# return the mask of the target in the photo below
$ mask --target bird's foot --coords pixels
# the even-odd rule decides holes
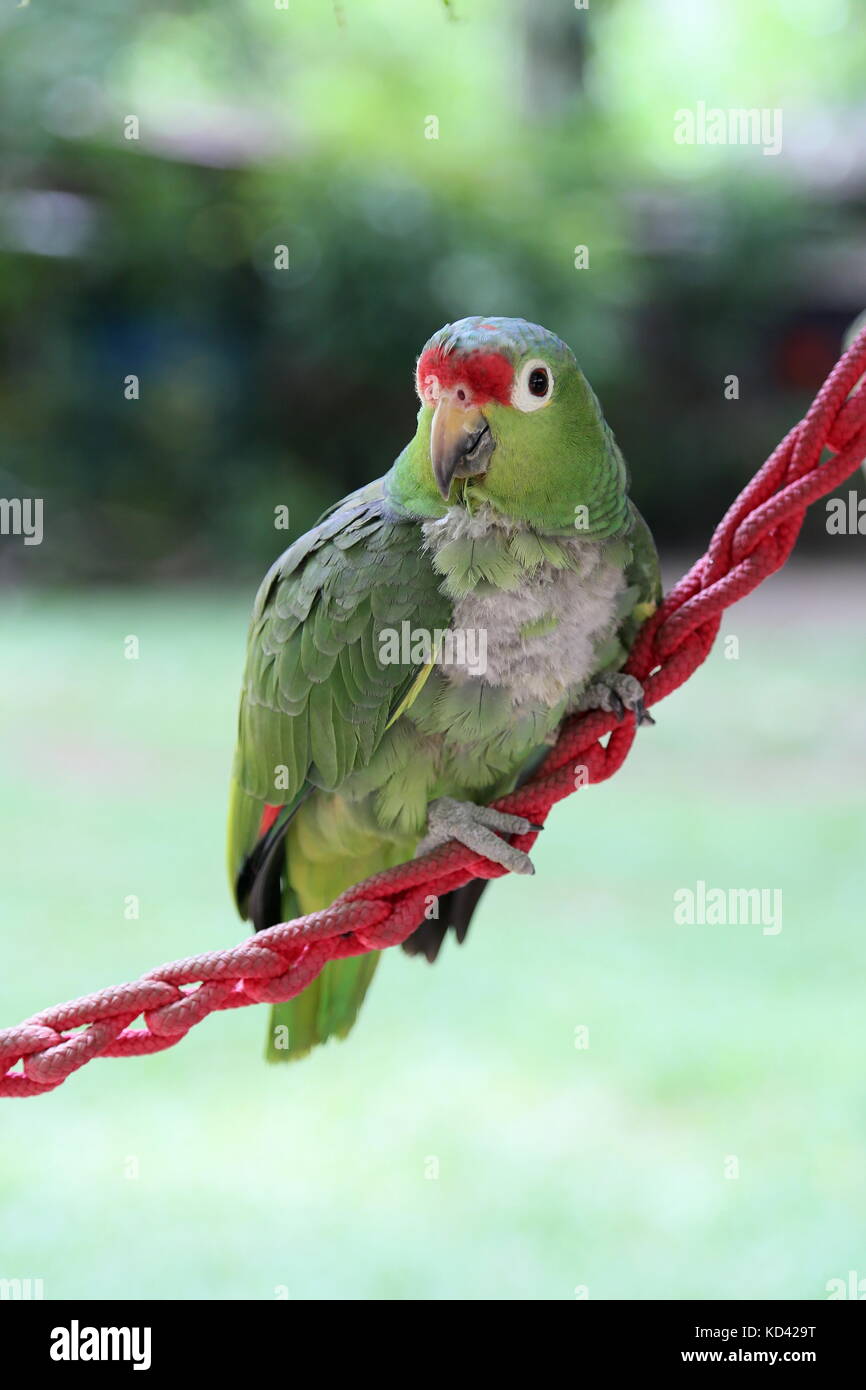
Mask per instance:
[[[643,686],[635,677],[621,672],[613,672],[601,676],[586,689],[577,707],[577,712],[600,710],[614,713],[621,722],[628,710],[636,714],[638,726],[656,723],[645,707]]]
[[[539,828],[524,817],[448,797],[441,797],[431,803],[428,810],[427,832],[416,848],[415,857],[419,857],[452,839],[515,873],[534,874],[534,867],[528,854],[516,848],[498,834],[520,835]]]

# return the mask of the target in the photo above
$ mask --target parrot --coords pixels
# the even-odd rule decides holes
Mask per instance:
[[[567,715],[596,708],[651,724],[638,679],[622,671],[637,633],[663,596],[652,532],[630,499],[627,467],[596,396],[567,344],[547,329],[519,318],[472,316],[444,326],[429,339],[416,361],[417,430],[388,471],[332,507],[274,563],[258,589],[250,622],[231,783],[228,842],[229,877],[237,909],[256,931],[326,907],[354,883],[454,840],[514,873],[533,873],[532,860],[510,838],[541,827],[488,806],[520,785],[539,766]],[[270,1061],[294,1060],[352,1029],[378,965],[379,951],[333,961],[296,997],[273,1006],[266,1053]],[[408,953],[434,962],[449,931],[461,943],[488,879],[478,878],[442,898],[402,946]]]

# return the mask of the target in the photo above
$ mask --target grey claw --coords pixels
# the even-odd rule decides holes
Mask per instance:
[[[637,699],[634,704],[634,710],[638,727],[644,726],[655,725],[656,721],[649,713],[646,708],[642,694]]]
[[[638,727],[647,726],[652,726],[656,724],[656,720],[647,710],[642,699],[636,707],[637,722]]]
[[[475,809],[473,817],[481,824],[493,830],[510,834],[524,834],[528,833],[530,822],[524,817],[499,811],[493,808],[480,806]]]
[[[488,859],[516,873],[534,874],[534,867],[528,855],[501,836],[528,834],[533,825],[524,817],[443,796],[432,802],[428,810],[428,831],[416,848],[415,858],[453,839]]]
[[[614,672],[602,676],[586,689],[577,707],[578,711],[604,710],[614,714],[618,721],[622,722],[627,712],[634,712],[637,725],[654,724],[655,720],[646,710],[641,683],[634,677],[621,672]]]

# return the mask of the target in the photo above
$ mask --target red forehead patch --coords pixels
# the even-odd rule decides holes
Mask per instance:
[[[492,400],[509,405],[513,378],[513,369],[509,361],[499,353],[476,351],[463,355],[443,352],[441,346],[426,349],[418,362],[417,377],[419,392],[427,399],[430,379],[435,378],[443,389],[449,390],[461,386],[466,387],[473,403],[482,405]]]

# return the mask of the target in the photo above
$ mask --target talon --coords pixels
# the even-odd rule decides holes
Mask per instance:
[[[656,721],[649,713],[646,708],[643,697],[641,695],[636,701],[634,707],[638,727],[644,726],[655,725]]]
[[[627,712],[634,712],[637,726],[654,724],[656,722],[646,709],[641,683],[633,676],[620,672],[604,674],[585,690],[577,708],[577,712],[603,710],[614,714],[618,721],[622,722]]]
[[[495,863],[517,873],[534,874],[534,867],[528,855],[510,843],[503,835],[523,835],[533,828],[528,819],[469,802],[462,802],[450,797],[442,797],[431,803],[428,809],[428,832],[417,845],[415,853],[416,858],[449,841],[454,840]]]

